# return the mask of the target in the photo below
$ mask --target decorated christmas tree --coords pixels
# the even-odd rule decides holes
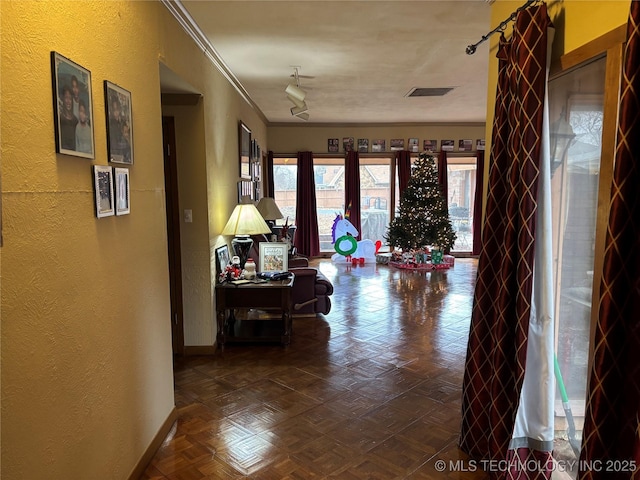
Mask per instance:
[[[402,195],[400,202],[399,214],[390,224],[385,239],[390,246],[400,248],[406,251],[413,249],[423,249],[429,246],[438,247],[446,252],[450,250],[456,239],[456,235],[452,227],[444,198],[439,187],[435,159],[431,154],[422,153],[414,164],[408,185]]]

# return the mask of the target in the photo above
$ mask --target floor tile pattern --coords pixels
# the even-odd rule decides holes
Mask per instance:
[[[143,475],[142,480],[254,479],[259,480],[308,479],[379,480],[406,479],[487,479],[482,471],[471,471],[467,457],[457,449],[460,420],[460,395],[477,262],[472,259],[457,259],[455,267],[447,271],[413,272],[375,264],[353,267],[320,260],[313,263],[334,283],[331,314],[317,318],[294,318],[292,344],[286,348],[275,344],[227,345],[223,354],[175,359],[175,399],[180,417]],[[446,468],[439,472],[437,460],[445,461]]]

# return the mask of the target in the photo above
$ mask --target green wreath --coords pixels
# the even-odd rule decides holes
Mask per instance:
[[[334,247],[337,253],[344,256],[349,256],[354,253],[357,249],[357,241],[353,236],[345,235],[338,238],[335,243]],[[348,249],[343,249],[339,247],[340,243],[344,241],[348,241],[352,247]]]

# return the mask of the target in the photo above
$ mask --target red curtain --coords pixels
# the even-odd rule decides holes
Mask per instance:
[[[410,151],[403,151],[405,150],[396,152],[396,161],[398,173],[399,191],[400,199],[402,195],[408,184],[411,176],[411,155]]]
[[[297,175],[296,218],[296,246],[299,253],[308,256],[317,256],[320,252],[316,201],[315,188],[315,181],[313,165],[313,156],[312,152],[298,152]]]
[[[595,330],[594,357],[587,398],[579,479],[622,479],[639,478],[640,466],[640,323],[640,200],[640,3],[632,0],[627,31],[627,41],[622,76],[621,95],[616,156],[612,183],[609,222],[606,238],[603,274],[600,289],[599,314]],[[590,465],[598,465],[600,461],[601,468],[584,468]]]
[[[266,169],[266,174],[267,180],[266,191],[264,196],[274,198],[275,193],[274,182],[274,170],[273,166],[274,156],[273,151],[268,151],[267,164],[265,167]]]
[[[345,211],[350,208],[350,215],[349,220],[359,232],[358,240],[362,238],[361,225],[360,185],[359,153],[356,151],[348,151],[345,156]]]
[[[438,160],[437,164],[438,170],[438,182],[440,186],[442,194],[444,198],[445,202],[445,206],[448,211],[448,182],[447,159],[447,152],[441,150],[438,156]]]
[[[524,376],[532,292],[535,228],[544,100],[546,89],[547,29],[550,25],[545,3],[519,12],[515,21],[512,38],[508,43],[502,36],[498,52],[499,66],[495,114],[492,135],[491,164],[482,248],[480,254],[463,384],[462,417],[460,447],[472,457],[500,462],[515,453],[521,456],[525,453],[519,450],[508,454]],[[489,471],[490,478],[514,477],[513,472]]]
[[[481,233],[482,229],[482,203],[484,195],[483,190],[484,166],[484,151],[481,150],[477,151],[476,176],[476,180],[474,201],[473,210],[473,224],[472,226],[473,234],[472,255],[479,255],[481,248],[481,241],[482,237]]]

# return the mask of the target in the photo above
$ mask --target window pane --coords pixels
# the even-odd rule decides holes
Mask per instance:
[[[448,193],[448,205],[451,223],[457,235],[456,241],[451,252],[471,252],[473,244],[473,224],[475,188],[476,183],[477,161],[476,157],[447,157]]]
[[[333,223],[337,213],[344,213],[345,208],[344,201],[345,196],[344,185],[344,158],[314,158],[314,171],[316,187],[316,196],[320,250],[323,252],[330,252],[334,250],[332,243],[331,231]]]
[[[379,240],[383,242],[390,220],[391,196],[391,158],[364,158],[360,157],[361,221],[361,239]]]
[[[276,221],[276,225],[284,225],[288,218],[288,225],[295,224],[296,202],[297,172],[297,158],[274,158],[273,176],[274,180],[274,197],[275,201],[285,218]]]

